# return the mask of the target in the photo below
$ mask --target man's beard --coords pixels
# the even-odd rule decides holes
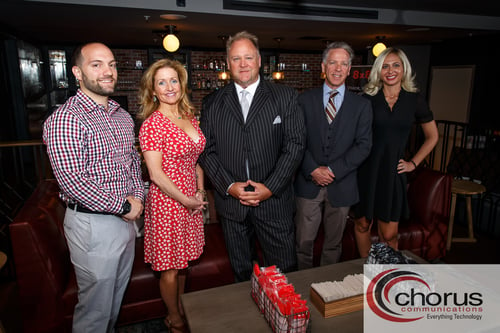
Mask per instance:
[[[114,93],[117,81],[113,79],[113,86],[109,88],[102,87],[97,80],[92,80],[88,79],[86,75],[82,73],[82,82],[85,88],[90,91],[98,95],[103,96],[110,96]]]

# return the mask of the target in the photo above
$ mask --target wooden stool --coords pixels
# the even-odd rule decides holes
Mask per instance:
[[[0,251],[0,269],[2,269],[6,263],[7,259],[7,255],[4,252]]]
[[[471,181],[465,180],[453,180],[451,192],[452,192],[451,207],[448,230],[447,245],[446,247],[448,251],[451,246],[451,241],[458,242],[477,242],[474,236],[473,227],[472,211],[471,196],[481,194],[485,192],[486,188],[482,185]],[[454,220],[455,216],[456,202],[457,195],[461,195],[465,197],[466,201],[467,218],[468,226],[468,232],[469,234],[467,238],[452,238]]]

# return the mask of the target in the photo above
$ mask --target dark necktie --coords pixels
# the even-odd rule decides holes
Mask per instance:
[[[330,93],[330,96],[325,110],[328,122],[330,124],[332,123],[337,113],[337,111],[334,102],[334,98],[338,93],[338,91],[334,90],[333,89]]]

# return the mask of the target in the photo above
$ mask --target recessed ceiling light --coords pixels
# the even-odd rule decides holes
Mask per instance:
[[[427,27],[418,27],[416,28],[410,28],[405,31],[410,32],[415,32],[428,31],[431,29]]]
[[[326,38],[327,37],[321,36],[302,36],[297,39],[302,40],[322,40]]]
[[[160,18],[167,20],[182,20],[186,18],[186,16],[185,15],[177,14],[163,14],[159,16],[162,17]]]

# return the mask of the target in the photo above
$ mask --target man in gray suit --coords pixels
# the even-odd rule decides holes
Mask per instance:
[[[264,81],[259,75],[261,61],[257,37],[244,30],[229,38],[227,44],[227,60],[233,82],[216,93],[204,107],[201,113],[201,128],[207,140],[205,151],[200,157],[200,163],[215,188],[215,202],[217,211],[220,216],[230,260],[237,281],[244,281],[250,279],[256,252],[254,240],[258,240],[263,253],[264,266],[275,265],[285,272],[296,270],[295,236],[293,219],[294,203],[292,179],[303,155],[305,143],[305,132],[303,115],[297,104],[297,93],[292,88]]]
[[[328,45],[323,54],[322,71],[326,74],[323,86],[303,93],[299,97],[299,104],[304,112],[307,134],[307,144],[303,160],[295,182],[297,212],[295,217],[296,231],[296,246],[299,270],[313,267],[313,245],[322,221],[323,222],[325,238],[320,261],[321,265],[337,263],[341,254],[341,242],[349,208],[358,201],[357,169],[370,152],[372,141],[371,135],[372,111],[370,101],[347,90],[344,82],[349,74],[354,53],[351,47],[343,42],[335,42]]]

